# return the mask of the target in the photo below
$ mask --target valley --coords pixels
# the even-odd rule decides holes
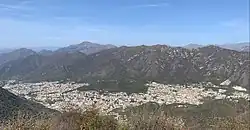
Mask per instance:
[[[204,100],[208,100],[229,99],[237,102],[238,99],[250,100],[247,90],[246,90],[239,86],[236,86],[231,88],[218,86],[208,82],[209,83],[190,84],[185,86],[176,84],[170,84],[166,85],[153,82],[150,82],[144,85],[149,87],[146,92],[134,93],[128,94],[124,92],[110,92],[103,90],[87,90],[83,91],[78,88],[84,88],[90,85],[87,83],[78,83],[70,82],[72,83],[49,82],[43,82],[39,83],[14,83],[16,84],[7,83],[2,87],[8,90],[13,93],[17,95],[44,105],[45,106],[51,109],[54,109],[62,112],[66,110],[82,109],[84,111],[93,106],[101,110],[102,113],[108,114],[112,114],[112,111],[116,109],[125,109],[129,107],[133,107],[141,105],[152,102],[168,105],[171,104],[185,104],[196,105],[203,104]]]
[[[249,0],[0,0],[0,130],[250,130],[250,75]]]
[[[37,117],[34,121],[42,120],[58,118],[66,115],[65,119],[70,119],[67,114],[74,114],[71,116],[83,116],[84,113],[91,114],[96,113],[100,118],[111,117],[120,125],[125,122],[135,127],[143,121],[156,121],[161,117],[165,117],[159,121],[167,120],[168,122],[183,128],[185,124],[189,127],[204,128],[212,127],[208,123],[213,121],[213,124],[228,121],[228,118],[235,120],[242,116],[246,119],[249,112],[249,72],[250,66],[249,53],[245,51],[238,51],[227,49],[212,45],[204,46],[194,49],[178,47],[173,47],[165,45],[139,46],[127,46],[117,47],[110,45],[100,45],[88,42],[83,43],[66,47],[53,51],[44,50],[40,52],[36,52],[28,49],[21,49],[0,55],[0,90],[2,93],[0,99],[0,121],[16,117],[21,113],[28,114],[28,118],[33,116]],[[248,123],[243,120],[244,128]]]

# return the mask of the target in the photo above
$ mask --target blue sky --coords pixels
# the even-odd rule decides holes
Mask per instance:
[[[184,45],[189,43],[204,44],[219,44],[249,41],[249,0],[0,0],[0,47],[27,47],[50,46],[63,46],[80,43],[82,41],[90,41],[104,44],[127,45],[135,45],[144,44],[148,45],[157,44]]]

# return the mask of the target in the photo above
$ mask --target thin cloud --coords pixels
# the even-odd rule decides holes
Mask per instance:
[[[15,5],[14,5],[0,4],[0,9],[9,10],[18,10],[16,9],[21,10],[26,10],[27,8],[23,6]]]
[[[32,9],[31,6],[28,5],[32,2],[27,0],[25,1],[21,1],[15,4],[6,4],[0,3],[0,9],[5,10],[18,10],[16,11],[23,10],[31,10]]]
[[[144,8],[157,7],[169,6],[169,3],[157,3],[155,4],[144,4],[131,6],[129,7],[136,8]]]
[[[31,0],[23,0],[22,2],[21,0],[19,4],[22,5],[27,5],[33,3],[33,1]]]

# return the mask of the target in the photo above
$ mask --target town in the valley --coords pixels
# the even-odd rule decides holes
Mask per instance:
[[[237,101],[237,99],[242,98],[249,100],[250,98],[248,94],[246,89],[239,86],[227,87],[220,86],[214,85],[210,82],[204,83],[185,85],[171,84],[167,85],[161,84],[155,82],[147,83],[148,88],[147,92],[143,93],[136,93],[128,94],[124,92],[104,92],[100,93],[99,91],[81,91],[77,88],[88,86],[88,83],[78,83],[70,82],[66,83],[54,82],[27,83],[18,83],[12,81],[8,81],[8,82],[1,86],[6,89],[19,96],[21,96],[27,99],[35,101],[44,105],[49,108],[61,111],[72,109],[80,109],[85,110],[92,106],[94,106],[99,109],[104,113],[109,114],[115,109],[120,108],[124,109],[131,106],[136,106],[141,105],[145,103],[151,102],[155,102],[161,104],[170,104],[177,103],[198,105],[203,103],[204,99],[229,99]]]

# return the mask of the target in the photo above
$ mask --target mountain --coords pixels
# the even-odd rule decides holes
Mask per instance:
[[[232,84],[240,85],[245,87],[249,87],[249,63],[248,65],[249,57],[249,53],[236,51],[222,48],[212,45],[192,50],[179,47],[171,47],[164,45],[156,45],[152,46],[146,46],[126,47],[126,46],[105,50],[89,55],[85,55],[80,52],[76,53],[70,53],[56,52],[58,53],[51,56],[32,55],[26,58],[6,63],[0,67],[0,79],[15,79],[36,81],[49,80],[61,80],[68,79],[76,81],[90,82],[103,80],[126,81],[155,81],[165,83],[183,84],[188,83],[208,81],[219,84],[227,80],[230,80]]]
[[[8,53],[14,50],[12,49],[0,49],[0,55],[4,53]]]
[[[245,46],[241,47],[241,50],[240,51],[246,52],[250,52],[250,45]]]
[[[206,46],[208,47],[200,48],[200,54],[202,54],[202,58],[201,62],[203,65],[201,66],[205,66],[205,77],[209,77],[210,81],[216,82],[220,82],[228,79],[234,84],[240,85],[245,87],[249,87],[249,65],[247,64],[249,61],[249,53],[245,52],[241,52],[233,50],[226,49],[215,46]]]
[[[40,52],[44,50],[54,51],[60,48],[61,47],[57,47],[53,46],[55,47],[51,46],[42,46],[38,47],[27,47],[27,48],[32,50],[36,52]]]
[[[84,53],[88,55],[88,54],[92,54],[103,50],[108,49],[114,48],[117,46],[111,45],[103,45],[95,43],[92,43],[90,42],[85,41],[81,43],[76,45],[70,45],[70,46],[58,49],[57,52],[74,52],[78,51]]]
[[[231,77],[231,80],[236,84],[242,85],[249,84],[247,75],[248,69],[245,63],[249,57],[248,53],[240,52],[235,51],[221,48],[216,46],[209,46],[201,48],[197,50],[190,50],[182,48],[176,48],[170,47],[163,45],[158,45],[154,46],[123,47],[103,51],[87,57],[87,61],[75,67],[74,75],[77,77],[84,77],[84,79],[104,79],[121,80],[125,79],[138,80],[152,80],[165,83],[187,83],[194,82],[211,81],[217,84],[222,82],[226,80]],[[241,76],[245,83],[243,84],[239,79]],[[233,75],[238,75],[233,77]],[[239,74],[235,74],[238,72]]]
[[[245,42],[241,43],[235,43],[229,44],[215,45],[220,47],[223,48],[233,50],[239,51],[248,52],[250,51],[249,48],[250,50],[249,46],[250,48],[250,43],[248,42]],[[187,49],[197,49],[205,46],[197,44],[189,44],[185,46],[182,46]]]
[[[0,65],[6,63],[10,61],[15,60],[22,58],[24,58],[31,55],[35,54],[36,53],[32,50],[24,48],[20,48],[22,49],[19,49],[12,51],[8,53],[6,53],[0,54]]]
[[[197,49],[203,47],[202,45],[196,44],[189,44],[185,46],[184,47],[184,48],[189,49]]]
[[[220,47],[233,50],[240,51],[248,51],[249,53],[249,49],[250,43],[248,42],[244,42],[242,43],[228,44],[226,44],[220,45]]]
[[[46,49],[39,51],[38,53],[41,55],[46,56],[54,54],[53,53],[53,51],[49,50],[44,50]]]
[[[47,56],[41,55],[36,53],[36,54],[29,56],[23,59],[19,59],[14,61],[9,62],[4,65],[0,66],[0,77],[3,79],[10,77],[13,79],[31,79],[32,81],[49,80],[60,80],[69,78],[70,74],[70,70],[69,66],[73,64],[78,60],[80,60],[84,59],[86,55],[80,52],[74,52],[70,53],[64,52],[56,52],[52,54]]]
[[[10,118],[12,118],[18,115],[18,113],[22,113],[34,115],[41,114],[39,115],[45,116],[45,114],[53,113],[57,113],[56,112],[55,110],[48,109],[46,108],[42,105],[25,99],[17,96],[4,89],[0,87],[0,121]]]

